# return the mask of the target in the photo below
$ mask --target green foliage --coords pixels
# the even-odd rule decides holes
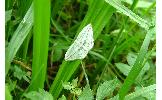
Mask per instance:
[[[12,94],[11,96],[10,91],[7,85],[5,85],[5,100],[12,100]]]
[[[116,67],[125,75],[127,76],[131,69],[131,66],[127,65],[128,64],[119,63],[115,63]]]
[[[15,64],[14,69],[14,77],[18,78],[20,81],[22,78],[29,83],[30,81],[30,77],[27,73],[17,66]]]
[[[11,16],[12,10],[7,10],[9,11],[5,11],[5,23],[7,23],[11,18]]]
[[[110,0],[104,0],[107,2],[115,8],[124,14],[128,16],[139,24],[139,25],[147,30],[148,30],[151,24],[149,23],[145,20],[140,17],[127,8],[128,7],[123,6],[120,0],[112,0],[114,1]]]
[[[52,62],[54,62],[59,61],[62,57],[64,49],[66,49],[68,45],[67,41],[66,41],[63,39],[58,39],[52,40],[51,38],[51,42],[53,45],[51,49],[52,49],[51,52],[52,50],[51,55]]]
[[[73,80],[72,80],[71,84],[70,82],[67,82],[63,83],[63,85],[64,89],[69,90],[71,91],[69,92],[76,95],[80,95],[82,91],[81,88],[77,88],[77,86],[78,78]]]
[[[31,6],[27,12],[25,16],[17,28],[12,37],[6,49],[5,62],[5,67],[6,65],[5,70],[5,74],[6,76],[10,68],[10,65],[17,52],[22,44],[26,37],[30,31],[33,25],[33,11],[32,7],[33,9],[32,4]]]
[[[62,97],[57,100],[67,100],[65,96],[63,94]]]
[[[13,92],[11,91],[15,90],[17,83],[17,81],[14,81],[10,80],[7,84],[10,91]]]
[[[155,93],[156,85],[157,84],[155,84],[145,87],[140,87],[133,92],[125,96],[125,100],[134,100],[141,99],[144,100],[142,99],[146,98],[150,100],[155,100],[156,98],[155,99],[156,93],[155,95],[156,91]],[[119,95],[116,96],[110,99],[111,100],[119,100]]]
[[[93,0],[92,5],[93,6],[90,6],[86,15],[84,19],[77,32],[77,35],[85,25],[89,23],[92,23],[92,25],[94,33],[94,38],[96,39],[101,32],[104,27],[106,24],[107,22],[108,24],[109,19],[114,11],[115,11],[114,9],[105,3],[104,4],[104,0],[99,0],[101,1],[94,2]],[[60,68],[54,81],[50,89],[50,91],[54,96],[54,98],[57,98],[60,93],[62,89],[62,86],[60,82],[62,80],[64,82],[68,81],[73,74],[76,70],[77,69],[79,64],[80,64],[80,62],[78,59],[77,61],[67,62],[63,61],[61,66],[60,67]],[[70,67],[70,68],[67,67],[71,66]],[[105,10],[102,10],[103,9]],[[101,20],[98,20],[99,19]]]
[[[53,99],[52,95],[48,92],[42,89],[37,90],[39,91],[32,91],[26,94],[25,93],[25,97],[31,100],[53,100]]]
[[[148,32],[144,40],[139,53],[135,62],[131,70],[128,75],[128,76],[125,81],[122,87],[119,92],[119,95],[121,99],[123,99],[129,89],[139,74],[143,67],[142,65],[144,61],[145,56],[146,56],[149,44],[151,39],[151,35],[155,32],[154,30],[156,29],[152,28],[149,30],[148,31]]]
[[[76,88],[77,86],[77,82],[78,80],[76,79],[71,81],[73,82],[72,83],[68,82],[64,83],[63,84],[64,89],[69,90],[70,90],[71,93],[78,96],[78,100],[94,100],[94,97],[93,92],[90,88],[88,84],[83,88],[83,92],[81,89],[82,88]],[[101,84],[100,85],[97,90],[96,99],[97,100],[102,100],[107,97],[109,97],[107,96],[111,97],[115,89],[120,86],[120,83],[118,79],[116,77],[115,79],[108,81],[106,81]],[[77,91],[76,90],[76,89],[80,91],[78,95],[77,93],[79,92]]]
[[[33,52],[32,69],[32,76],[31,83],[29,87],[29,91],[37,90],[39,88],[44,88],[44,84],[45,80],[47,67],[48,51],[49,42],[50,26],[50,1],[46,0],[34,0],[34,27],[33,44]],[[43,5],[43,9],[42,7]],[[39,84],[38,82],[39,80]]]
[[[82,93],[78,98],[78,100],[93,100],[94,99],[92,90],[90,88],[87,84],[84,89],[83,87],[83,92]]]
[[[28,99],[35,100],[79,100],[104,100],[108,99],[113,100],[121,100],[125,98],[125,100],[156,100],[156,25],[156,1],[154,0],[74,0],[30,0],[5,0],[5,48],[6,52],[5,57],[5,95],[8,100],[24,100]],[[64,61],[65,53],[70,45],[71,45],[81,30],[89,23],[91,23],[93,28],[94,42],[94,46],[84,60]],[[18,58],[19,63],[15,62],[15,58]],[[77,80],[73,78],[78,77]]]
[[[102,100],[106,97],[112,95],[114,90],[115,90],[115,88],[119,86],[119,83],[117,78],[114,79],[109,81],[106,81],[99,86],[97,90],[96,100]]]
[[[133,66],[137,57],[138,56],[133,53],[128,53],[127,57],[127,61],[129,65],[121,63],[115,63],[116,66],[124,75],[128,76],[128,74]],[[145,72],[149,70],[150,66],[148,62],[144,62],[144,64],[143,62],[144,66],[141,71],[140,74],[137,79],[138,81],[142,79],[140,79],[145,73]]]

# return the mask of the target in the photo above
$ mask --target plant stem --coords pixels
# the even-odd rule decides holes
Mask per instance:
[[[82,67],[86,80],[87,84],[90,88],[88,77],[85,70],[82,60],[81,63]]]

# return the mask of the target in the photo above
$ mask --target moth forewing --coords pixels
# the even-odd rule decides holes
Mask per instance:
[[[90,48],[91,50],[94,44],[93,33],[92,25],[91,24],[87,24],[89,25],[85,26],[79,34],[78,36],[71,46],[70,46],[65,55],[65,61],[80,59],[84,59],[90,50]]]

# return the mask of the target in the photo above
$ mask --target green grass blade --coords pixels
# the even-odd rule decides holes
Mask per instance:
[[[147,30],[148,30],[151,25],[151,24],[137,15],[130,10],[126,7],[122,5],[120,0],[105,0],[105,1],[118,10],[128,16],[133,20],[139,24],[140,26]]]
[[[71,77],[75,71],[78,67],[81,61],[79,60],[73,62],[69,62],[63,61],[63,63],[61,65],[56,77],[51,87],[49,92],[54,96],[54,99],[56,99],[59,95],[62,89],[63,89],[62,85],[62,81],[65,82],[67,82]]]
[[[30,40],[33,34],[31,33],[33,32],[29,32],[29,33],[24,41],[24,43],[22,45],[22,58],[25,59],[26,59],[29,45]]]
[[[5,63],[5,67],[6,65],[5,70],[5,74],[6,76],[10,68],[10,65],[14,57],[22,44],[26,37],[30,31],[33,25],[33,11],[32,7],[33,9],[32,4],[31,6],[27,12],[25,16],[14,33],[14,35],[12,37],[10,42],[9,43],[8,47],[6,48]]]
[[[12,100],[12,94],[11,96],[10,91],[7,85],[5,85],[5,100]]]
[[[123,100],[124,98],[131,86],[134,82],[137,77],[142,69],[142,65],[144,61],[144,59],[147,53],[148,48],[151,38],[152,35],[155,31],[155,27],[153,28],[151,28],[146,35],[140,50],[137,58],[133,66],[126,79],[127,80],[125,80],[123,85],[119,91],[119,94],[120,100]]]
[[[92,25],[94,33],[94,38],[96,39],[101,32],[102,30],[108,22],[110,18],[115,10],[114,8],[110,6],[106,3],[105,4],[104,0],[100,0],[98,1],[93,1],[90,6],[86,15],[77,32],[76,37],[79,32],[80,32],[83,27],[89,23],[92,23]],[[55,100],[59,95],[63,87],[62,86],[61,81],[65,82],[68,81],[73,74],[79,66],[80,62],[80,60],[76,60],[78,61],[67,62],[63,61],[62,65],[61,65],[56,77],[50,89],[50,91],[53,95]]]
[[[50,21],[50,0],[34,0],[34,26],[33,43],[33,54],[32,71],[32,76],[31,83],[29,87],[29,91],[36,90],[37,90],[44,87],[45,76],[46,76],[47,63],[48,49],[49,39]],[[38,74],[38,72],[41,68],[41,70]]]
[[[104,100],[105,98],[106,97],[112,94],[115,89],[119,84],[119,82],[117,78],[114,79],[109,81],[105,81],[104,83],[100,84],[100,85],[97,90],[96,99],[97,100]]]

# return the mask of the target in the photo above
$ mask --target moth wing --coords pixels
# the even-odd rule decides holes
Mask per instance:
[[[86,39],[86,43],[83,44],[84,48],[86,48],[88,51],[93,48],[94,44],[93,33],[92,27],[88,27],[90,28],[87,30],[88,35],[87,33]]]
[[[65,59],[66,61],[70,60],[83,59],[85,58],[88,53],[88,51],[83,49],[79,49],[77,52],[70,57]]]
[[[67,60],[71,58],[71,56],[74,61],[76,59],[73,59],[78,57],[76,56],[79,49],[80,48],[82,47],[84,42],[82,38],[82,36],[83,38],[85,34],[81,34],[81,36],[80,34],[71,46],[70,46],[65,55],[65,60]],[[81,41],[81,39],[82,39],[82,40]],[[74,56],[74,54],[75,54],[75,55]]]
[[[84,27],[82,31],[81,31],[76,39],[72,45],[70,46],[65,55],[65,59],[66,61],[71,60],[80,59],[84,59],[88,53],[88,51],[92,48],[94,44],[93,41],[94,41],[93,38],[93,32],[91,24],[89,24],[85,27]]]

